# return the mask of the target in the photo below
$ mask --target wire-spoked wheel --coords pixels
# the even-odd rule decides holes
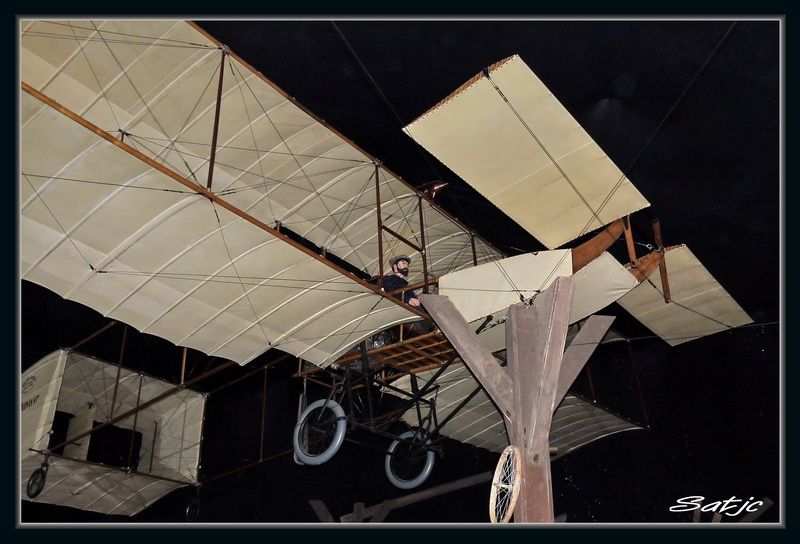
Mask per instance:
[[[503,451],[497,465],[492,482],[489,507],[490,519],[492,523],[506,523],[511,519],[518,496],[521,476],[521,457],[518,448],[514,446],[508,446]]]
[[[341,406],[333,400],[322,399],[312,403],[302,412],[294,429],[293,436],[293,445],[295,454],[299,460],[308,465],[318,465],[326,462],[332,458],[342,445],[346,430],[346,416]]]
[[[424,483],[431,474],[435,458],[435,452],[428,448],[430,441],[427,436],[420,432],[406,431],[391,443],[385,458],[385,471],[388,479],[395,486],[401,489],[412,489]]]

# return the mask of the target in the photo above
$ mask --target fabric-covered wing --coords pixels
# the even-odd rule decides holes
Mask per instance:
[[[268,225],[279,224],[372,275],[379,274],[376,208],[376,161],[299,104],[244,61],[191,24],[183,21],[23,21],[21,68],[22,80],[106,131],[123,131],[126,141],[188,179],[207,185],[219,79],[222,74],[218,135],[211,190]],[[420,209],[421,205],[430,272],[436,276],[472,263],[469,234],[463,226],[415,192],[384,166],[377,168],[383,224],[420,246]],[[397,253],[418,256],[418,251],[385,234],[385,261]],[[475,240],[477,257],[480,263],[500,255],[480,238]],[[88,180],[110,182],[104,171],[83,172]],[[67,174],[42,168],[35,173],[63,181]],[[410,281],[421,279],[417,265]]]
[[[554,250],[519,255],[451,273],[440,278],[439,294],[448,296],[459,311],[471,325],[472,330],[477,330],[487,316],[491,315],[493,319],[478,336],[491,353],[505,348],[505,332],[504,317],[508,307],[520,301],[520,294],[527,299],[544,290],[559,276],[572,276],[572,258],[570,250]],[[637,285],[637,279],[621,265],[608,252],[604,253],[574,274],[575,284],[570,323],[575,323],[602,309],[627,293]]]
[[[20,423],[21,442],[20,447],[22,497],[27,500],[61,505],[109,514],[133,515],[176,488],[197,483],[200,445],[206,396],[189,389],[175,390],[175,385],[76,352],[58,350],[41,359],[23,373],[23,407]],[[46,461],[48,465],[46,481],[40,495],[32,499],[26,493],[27,479]],[[133,450],[133,434],[127,431],[120,435],[112,434],[101,440],[99,430],[84,437],[99,423],[109,422],[113,420],[114,428],[135,431],[140,437],[138,450]],[[65,435],[52,434],[56,412],[69,417]],[[115,448],[122,453],[118,465],[112,466],[108,456]],[[74,438],[78,438],[60,450],[58,444]],[[127,461],[132,464],[134,471],[126,471]],[[136,414],[124,415],[143,405]],[[56,447],[46,458],[43,452]],[[97,458],[100,450],[105,457]]]
[[[622,172],[522,60],[515,55],[495,64],[471,79],[453,93],[405,128],[408,134],[479,192],[549,248],[554,248],[649,204]]]
[[[554,413],[551,428],[550,445],[558,448],[557,456],[562,456],[597,439],[622,431],[642,428],[573,395],[567,395]],[[442,428],[442,434],[450,438],[499,453],[509,444],[502,416],[482,389]],[[437,417],[441,422],[479,385],[464,364],[457,364],[448,369],[438,380],[440,387],[436,397]],[[410,409],[403,417],[411,425],[418,425],[416,412]],[[407,376],[396,381],[393,385],[410,391],[410,381]],[[424,380],[430,379],[435,370],[418,374]]]
[[[25,489],[29,475],[40,466],[42,460],[39,456],[26,458],[22,463],[22,485],[21,494],[26,500],[60,505],[107,514],[133,516],[173,490],[189,485],[138,474],[128,474],[124,471],[114,468],[61,458],[51,458],[44,490],[34,499],[27,498]]]
[[[22,277],[147,332],[200,351],[244,364],[273,346],[323,366],[364,337],[393,324],[415,319],[412,313],[303,252],[180,185],[151,167],[24,92],[22,96],[21,225]],[[61,183],[49,178],[57,171],[62,178],[89,179],[101,172],[108,183]],[[34,172],[49,173],[35,178]]]
[[[665,303],[660,275],[655,273],[619,300],[619,304],[657,335],[673,346],[715,333],[754,322],[749,316],[710,273],[686,245],[667,248],[665,255],[671,299],[671,303]]]

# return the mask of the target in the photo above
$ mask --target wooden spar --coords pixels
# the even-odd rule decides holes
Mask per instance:
[[[572,254],[573,274],[601,255],[606,250],[621,236],[624,230],[623,219],[618,219],[608,225],[599,233],[589,240],[571,250]]]
[[[475,241],[474,233],[470,231],[469,235],[470,237],[471,250],[472,254],[473,266],[477,266],[478,265]]]
[[[224,49],[221,50],[220,74],[218,82],[218,86],[215,112],[213,128],[207,182],[206,188],[210,191],[212,182],[215,163],[215,159],[217,144],[221,103],[223,85],[224,69],[226,54]]]
[[[158,431],[158,421],[156,420],[154,421],[153,436],[151,446],[151,450],[149,468],[149,473],[152,473],[153,464],[157,433]]]
[[[588,381],[590,389],[590,393],[592,398],[592,403],[595,404],[597,403],[595,390],[593,382],[590,367],[587,363],[585,366]]]
[[[659,265],[664,257],[664,252],[654,251],[638,259],[635,263],[629,264],[626,267],[630,273],[634,275],[640,283],[646,280]]]
[[[46,104],[122,150],[133,156],[177,182],[224,208],[230,212],[320,262],[359,285],[422,318],[428,318],[426,314],[383,292],[380,288],[365,281],[318,254],[274,228],[266,224],[204,188],[189,180],[130,146],[118,140],[105,131],[24,82],[21,83],[22,90]]]
[[[379,166],[377,162],[375,164],[375,175],[376,209],[377,226],[378,248],[378,256],[379,270],[378,285],[381,289],[383,287],[384,265],[383,242],[382,204],[380,194]]]
[[[367,152],[321,118],[300,103],[256,69],[195,23],[187,20],[187,24],[193,28],[214,44],[221,48],[225,48],[227,55],[236,61],[294,105],[352,147],[376,164],[380,164],[379,160]],[[434,203],[432,197],[419,191],[411,184],[385,166],[381,165],[384,171],[415,193],[422,195],[423,199],[439,213],[460,227],[465,232],[469,232],[469,228],[451,214]],[[479,237],[483,243],[501,255],[506,254],[484,239]]]
[[[556,406],[561,402],[574,381],[607,332],[615,318],[614,316],[591,315],[587,320],[564,353],[558,380],[558,387],[556,397]]]
[[[293,449],[289,449],[272,455],[268,457],[251,462],[244,465],[221,473],[202,480],[202,482],[198,481],[198,486],[201,486],[217,480],[234,474],[239,473],[261,464],[293,453]],[[202,440],[199,445],[202,449]]]
[[[187,352],[188,348],[187,347],[183,347],[182,354],[181,366],[180,377],[180,384],[183,385],[185,380],[185,374],[186,364]]]
[[[666,263],[666,259],[662,258],[659,266],[661,281],[665,303],[669,303],[671,300]],[[658,218],[654,218],[652,224],[654,239],[658,247],[658,251],[662,253],[666,251],[664,247],[660,225],[660,222]]]
[[[423,289],[423,293],[428,293],[428,273],[426,249],[425,234],[425,229],[423,209],[422,196],[418,193],[419,220],[420,224],[421,251],[423,270],[423,278],[424,284]]]
[[[112,419],[114,415],[115,408],[122,365],[125,345],[127,336],[128,327],[126,323],[124,329],[121,348],[117,366],[114,388],[111,405],[110,412],[107,419]]]
[[[422,249],[416,243],[412,242],[389,227],[382,225],[382,229],[414,249],[422,254]]]
[[[466,321],[447,296],[421,294],[420,300],[439,327],[495,403],[506,417],[513,413],[513,398],[512,394],[514,387],[512,380],[507,376],[500,365],[474,333]]]
[[[136,410],[134,416],[133,426],[131,430],[131,437],[130,441],[128,457],[126,466],[131,469],[131,464],[132,460],[133,452],[134,441],[135,437],[139,411],[139,406],[141,398],[141,393],[144,375],[140,374],[140,378],[138,388],[136,404]]]
[[[68,349],[75,350],[88,342],[101,334],[118,323],[117,321],[112,321],[105,325],[87,337],[75,344]]]
[[[636,263],[637,259],[631,227],[630,222],[630,215],[628,215],[623,218],[623,222],[626,245],[630,262],[632,266]]]

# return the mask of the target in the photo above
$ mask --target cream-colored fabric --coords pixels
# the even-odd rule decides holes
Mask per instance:
[[[551,458],[559,458],[595,441],[620,432],[643,429],[641,427],[603,409],[599,406],[574,395],[567,395],[554,413],[551,429],[549,446],[557,449],[556,454]]]
[[[550,445],[559,448],[557,456],[562,456],[593,441],[618,432],[641,428],[573,395],[567,395],[554,413],[550,436]],[[450,438],[500,453],[509,444],[502,416],[482,389],[443,427],[442,434]],[[448,369],[438,380],[440,387],[436,395],[437,419],[441,421],[455,410],[458,406],[478,385],[476,381],[465,365],[459,364]],[[405,421],[411,425],[418,425],[416,410],[409,410],[404,416]],[[411,391],[410,378],[404,377],[393,384],[407,391]],[[423,380],[431,379],[435,370],[418,374]]]
[[[104,422],[133,410],[137,407],[175,388],[174,384],[139,374],[124,368],[120,369],[119,383],[115,388],[117,366],[76,352],[67,352],[66,362],[58,398],[58,410],[72,415],[67,439],[91,429],[92,421]],[[163,477],[193,482],[197,480],[197,468],[205,401],[202,394],[185,388],[143,409],[114,423],[118,427],[135,430],[142,434],[138,471]],[[80,446],[65,448],[64,457],[85,459],[91,437],[80,440]],[[81,427],[79,422],[73,430],[73,421],[81,419],[84,415],[89,418],[88,424]]]
[[[665,256],[672,303],[664,303],[660,273],[656,270],[648,279],[619,300],[620,305],[657,335],[673,346],[698,338],[754,322],[749,316],[702,264],[687,246],[683,245],[668,249]]]
[[[575,288],[570,319],[570,323],[575,323],[601,310],[614,302],[634,288],[638,283],[637,279],[623,266],[607,252],[603,252],[600,256],[574,274]]]
[[[479,338],[492,353],[505,348],[505,332],[504,317],[509,306],[520,302],[520,292],[527,300],[538,291],[546,290],[558,276],[572,276],[571,252],[566,249],[524,254],[451,273],[441,278],[439,294],[447,296],[470,324],[472,330],[477,330],[487,316],[492,315],[492,322],[480,333]],[[569,323],[575,323],[601,310],[637,286],[637,279],[607,252],[603,253],[575,274],[575,286]]]
[[[511,305],[520,302],[520,295],[527,299],[544,290],[559,276],[572,276],[572,259],[570,250],[556,250],[523,254],[465,269],[448,274],[439,279],[439,294],[448,297],[467,321],[472,321],[506,309]]]
[[[622,172],[530,69],[520,57],[515,55],[490,67],[490,78],[480,74],[405,128],[408,134],[479,192],[549,248],[554,248],[649,204]]]
[[[189,389],[182,389],[147,407],[114,422],[115,427],[134,430],[142,435],[140,449],[134,453],[139,460],[136,474],[127,474],[124,467],[105,466],[86,462],[92,434],[64,447],[63,456],[51,456],[45,489],[36,501],[107,513],[133,515],[175,488],[197,482],[205,396]],[[92,428],[94,423],[103,423],[118,417],[175,388],[173,384],[121,368],[117,385],[116,378],[118,369],[116,365],[72,351],[58,350],[40,360],[23,374],[23,390],[29,384],[22,398],[29,401],[30,406],[23,410],[20,447],[23,499],[28,500],[25,488],[29,475],[44,462],[44,456],[29,449],[43,450],[47,448],[56,409],[70,415],[66,440],[76,437]],[[30,416],[37,407],[44,413],[38,417]],[[168,478],[177,482],[164,481],[153,477]]]
[[[216,87],[221,55],[217,45],[185,21],[69,21],[23,21],[21,79],[105,130],[124,129],[139,151],[157,158],[182,175],[205,186],[216,99]],[[236,205],[270,225],[276,220],[322,247],[375,274],[379,268],[377,260],[374,165],[372,159],[311,116],[239,60],[227,56],[222,96],[218,145],[212,187]],[[382,166],[380,171],[382,214],[385,224],[414,242],[420,243],[417,194]],[[450,236],[467,236],[463,229],[422,199],[429,246]],[[471,252],[458,245],[450,253],[454,268],[471,261]],[[387,239],[387,262],[393,252],[411,254],[394,239]],[[479,238],[476,252],[481,255],[495,252]]]
[[[55,457],[51,457],[45,484],[42,493],[33,500],[28,497],[25,489],[29,477],[41,464],[43,457],[38,455],[24,460],[22,465],[21,496],[24,500],[59,505],[106,514],[133,516],[175,489],[188,485],[155,478],[140,474],[130,474],[118,469]]]
[[[25,371],[21,376],[20,407],[20,456],[25,457],[31,455],[30,448],[41,450],[46,448],[55,413],[62,381],[67,356],[66,352],[60,350],[50,354]]]
[[[22,92],[20,153],[21,251],[23,277],[144,331],[197,350],[244,364],[273,346],[323,366],[360,340],[387,326],[415,319],[413,315],[217,206],[221,228],[211,203]],[[22,81],[111,134],[123,130],[125,143],[203,187],[207,184],[221,54],[218,45],[185,21],[99,20],[22,21],[20,68]],[[379,274],[374,163],[371,158],[311,116],[245,64],[226,55],[212,192],[266,224],[284,226],[371,275]],[[469,233],[381,166],[378,173],[383,224],[421,246],[419,205],[425,222],[427,268],[436,276],[473,264]],[[384,232],[384,272],[392,255],[407,254],[413,258],[411,283],[422,279],[420,253]],[[480,263],[500,257],[499,253],[477,237],[475,256]]]
[[[176,190],[182,187],[132,156],[24,93],[21,100],[28,110],[40,109],[22,129],[22,149],[50,149],[49,158],[65,165],[58,168],[64,176],[84,179],[99,171],[141,188],[124,190],[114,186],[78,183],[50,183],[44,185],[23,174],[41,167],[36,155],[23,153],[21,187],[24,201],[21,220],[22,277],[144,331],[197,350],[244,364],[274,346],[318,364],[325,365],[358,341],[390,325],[415,319],[414,314],[331,269],[330,267],[192,192],[166,193],[158,189]],[[77,152],[61,144],[66,140],[84,149]]]
[[[440,278],[439,294],[448,297],[466,320],[472,322],[500,312],[505,313],[508,306],[520,302],[520,294],[527,299],[548,288],[558,276],[573,276],[571,250],[555,250],[523,254],[451,273]],[[570,323],[574,323],[608,306],[637,285],[637,280],[607,252],[603,253],[575,274],[575,288]]]

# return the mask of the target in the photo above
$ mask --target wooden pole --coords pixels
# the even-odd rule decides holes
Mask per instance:
[[[509,307],[506,325],[507,364],[504,369],[488,352],[449,299],[443,296],[421,294],[420,298],[436,323],[481,385],[503,414],[510,442],[520,450],[522,457],[522,471],[519,496],[514,517],[516,522],[554,522],[550,459],[549,435],[554,409],[607,330],[613,318],[601,317],[588,321],[571,348],[564,352],[574,289],[573,277],[560,277],[528,307],[520,303]]]
[[[426,250],[425,231],[423,208],[423,201],[422,196],[418,194],[419,219],[420,225],[421,249],[420,253],[422,258],[423,276],[424,285],[423,289],[423,293],[428,293],[428,271]]]
[[[134,417],[133,426],[131,430],[131,436],[129,448],[129,453],[127,462],[127,466],[129,469],[131,468],[133,449],[138,417],[140,400],[143,380],[143,374],[140,374],[140,378],[137,395],[136,408],[134,412]]]
[[[520,303],[510,307],[506,327],[507,349],[507,369],[514,378],[514,389],[515,419],[510,426],[514,428],[512,444],[518,447],[522,457],[522,471],[519,494],[514,516],[515,522],[554,522],[554,513],[549,448],[549,435],[558,387],[558,381],[568,326],[574,288],[572,277],[559,277],[537,300],[537,304],[529,308]]]
[[[660,226],[660,222],[658,218],[653,218],[652,225],[654,235],[654,239],[658,247],[658,251],[662,253],[663,257],[659,263],[660,276],[661,280],[663,295],[665,303],[671,302],[671,297],[668,279],[666,263],[666,251],[664,247]]]
[[[218,82],[218,87],[212,137],[210,158],[209,163],[209,168],[207,180],[207,189],[210,190],[211,188],[215,163],[215,159],[217,144],[219,123],[224,74],[224,65],[226,57],[226,51],[221,50],[220,74]]]
[[[118,360],[117,368],[114,387],[110,412],[108,416],[108,420],[113,420],[118,390],[125,346],[126,342],[128,326],[126,324],[124,329],[120,352]]]
[[[383,246],[383,233],[382,210],[382,206],[380,192],[379,165],[376,161],[375,166],[375,182],[376,204],[377,231],[378,243],[378,257],[379,269],[378,284],[379,288],[383,288],[383,283],[384,269],[383,265],[384,261]]]
[[[101,334],[118,323],[117,321],[112,321],[105,325],[87,337],[70,347],[71,350],[75,350]]]
[[[630,262],[633,267],[637,260],[632,232],[630,224],[630,215],[628,215],[623,218],[623,224],[626,243],[628,253]]]
[[[180,379],[180,384],[183,385],[185,380],[185,374],[187,354],[187,347],[183,347],[182,354],[181,368]]]

